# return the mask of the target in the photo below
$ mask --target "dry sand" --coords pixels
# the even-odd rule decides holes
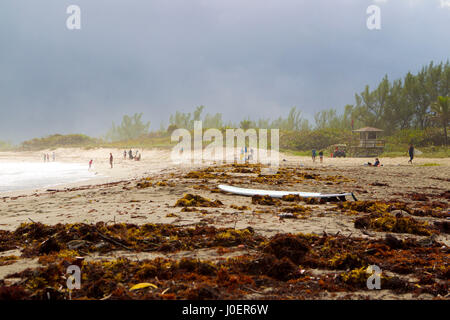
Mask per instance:
[[[48,224],[85,222],[90,223],[98,222],[143,224],[148,223],[165,223],[180,226],[191,226],[201,222],[218,227],[252,228],[258,233],[268,237],[278,233],[323,233],[365,237],[383,237],[383,233],[373,232],[368,234],[354,228],[354,218],[329,211],[333,204],[311,205],[312,213],[307,219],[283,220],[264,206],[252,205],[251,198],[221,193],[213,193],[206,189],[198,188],[198,182],[181,179],[186,173],[197,168],[211,165],[211,162],[193,166],[172,164],[169,150],[139,150],[142,155],[141,161],[123,160],[123,150],[111,149],[57,149],[57,161],[88,164],[90,159],[94,159],[94,170],[98,173],[97,177],[89,181],[39,190],[26,190],[0,194],[0,230],[15,230],[21,223],[33,221]],[[356,158],[325,158],[323,165],[317,160],[314,164],[309,157],[288,156],[282,154],[280,166],[311,168],[322,176],[342,175],[350,180],[344,183],[328,184],[314,180],[295,185],[269,186],[265,187],[283,190],[322,192],[354,192],[359,200],[372,200],[407,199],[411,193],[420,193],[439,201],[439,195],[450,190],[450,159],[417,158],[411,166],[407,157],[381,159],[383,167],[375,168],[362,165],[374,159]],[[180,212],[180,207],[174,207],[175,202],[188,192],[223,202],[224,206],[217,208],[202,208],[201,212]],[[42,153],[52,153],[46,150],[37,152],[0,153],[0,161],[42,161]],[[23,261],[0,268],[0,279],[13,269],[16,273],[26,267],[35,267],[36,261],[30,260],[28,264]],[[151,177],[152,182],[165,181],[168,185],[139,189],[135,187],[137,182],[144,177]],[[182,254],[212,259],[213,254],[207,250],[200,252]],[[450,242],[449,234],[440,234],[437,239],[448,246]],[[387,291],[371,297],[380,298],[396,298]],[[109,152],[114,154],[114,169],[109,168]],[[248,206],[250,210],[235,210],[231,206]],[[420,166],[433,163],[439,166]],[[416,219],[431,220],[427,216]],[[407,236],[398,233],[399,238]]]
[[[38,221],[46,224],[107,221],[142,223],[167,223],[192,224],[202,219],[197,215],[186,213],[181,220],[165,216],[170,213],[178,213],[180,208],[172,208],[176,201],[186,193],[194,193],[211,198],[211,192],[193,189],[193,184],[179,183],[178,178],[182,175],[197,168],[211,165],[211,161],[195,165],[173,164],[170,152],[166,150],[140,150],[142,155],[141,161],[123,160],[123,150],[111,149],[95,149],[91,150],[73,149],[56,149],[57,161],[72,163],[86,163],[86,169],[90,158],[94,160],[93,170],[99,175],[91,180],[46,188],[0,193],[0,228],[11,230],[16,228],[23,222]],[[416,192],[436,195],[450,189],[450,158],[442,159],[419,158],[414,161],[414,165],[408,164],[408,157],[381,159],[383,167],[375,168],[363,165],[374,159],[356,158],[325,158],[322,164],[317,160],[314,164],[310,157],[289,156],[281,154],[280,166],[294,166],[318,169],[322,175],[342,175],[354,180],[336,190],[336,186],[321,185],[314,181],[292,187],[276,186],[274,189],[330,193],[341,192],[354,192],[359,200],[377,200],[401,198],[401,195]],[[325,216],[318,220],[304,221],[296,226],[279,224],[278,217],[265,217],[254,226],[263,233],[289,232],[320,232],[324,230],[345,232],[340,225],[344,223],[345,217],[339,220]],[[129,191],[122,188],[148,175],[155,180],[164,180],[175,182],[174,186]],[[38,152],[0,153],[0,161],[42,161],[42,153],[52,153],[46,150]],[[213,197],[222,201],[226,204],[249,205],[249,198],[224,194],[214,194]],[[210,216],[216,226],[230,226],[229,220],[234,221],[233,217],[220,215],[220,217]],[[244,214],[237,223],[237,227],[246,227],[251,217]],[[109,168],[109,152],[114,154],[114,168]],[[440,166],[420,166],[428,163],[434,163]],[[376,182],[388,186],[370,186]]]

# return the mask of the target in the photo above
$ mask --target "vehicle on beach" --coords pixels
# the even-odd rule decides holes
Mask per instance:
[[[335,144],[333,145],[332,145],[328,148],[333,158],[340,157],[346,157],[347,153],[347,145],[345,144]]]

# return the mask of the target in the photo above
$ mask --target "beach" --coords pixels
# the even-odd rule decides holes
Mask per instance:
[[[222,164],[207,162],[194,165],[172,163],[169,150],[139,150],[142,156],[141,161],[123,159],[123,149],[56,149],[56,160],[60,162],[87,164],[92,158],[95,176],[89,180],[43,188],[0,193],[0,231],[13,232],[25,224],[64,225],[73,224],[135,225],[160,224],[178,228],[210,227],[227,230],[246,230],[251,227],[252,237],[261,236],[268,241],[278,235],[308,234],[319,237],[325,235],[341,239],[353,239],[365,244],[385,240],[387,234],[393,234],[397,241],[431,241],[444,263],[440,263],[447,276],[450,239],[448,231],[433,229],[436,222],[445,224],[449,220],[450,159],[416,158],[412,166],[406,157],[380,159],[383,167],[372,167],[363,165],[374,159],[358,158],[324,158],[324,162],[313,162],[311,158],[280,154],[280,175],[266,176],[259,174],[260,167],[256,164]],[[369,205],[402,203],[385,209],[394,215],[394,219],[411,219],[430,227],[431,233],[409,232],[386,232],[371,226],[360,228],[355,221],[361,217],[375,214],[379,211],[363,208],[343,207],[331,202],[326,203],[282,200],[269,204],[248,197],[222,193],[217,188],[219,183],[249,188],[330,193],[353,192],[360,204]],[[198,247],[191,250],[178,249],[162,250],[124,250],[119,245],[106,252],[96,252],[92,249],[77,253],[86,261],[101,261],[125,257],[131,261],[161,258],[175,260],[190,258],[216,262],[242,256],[258,256],[260,247],[237,242],[220,251],[220,245]],[[412,289],[401,293],[390,290],[335,290],[323,287],[319,294],[306,296],[306,298],[328,299],[354,298],[389,299],[432,299],[443,295],[421,292],[414,296]],[[42,255],[31,255],[0,266],[0,279],[7,284],[16,283],[21,276],[17,274],[29,268],[34,269],[43,266],[38,260]],[[37,152],[0,153],[0,161],[42,161],[42,155],[54,151],[45,150]],[[282,297],[282,293],[265,292],[256,287],[245,294],[241,292],[229,297],[241,299]],[[303,268],[313,282],[334,270],[326,270],[316,263],[304,262]],[[0,251],[0,257],[21,256],[21,248]],[[198,196],[199,205],[188,205],[181,200],[187,194]],[[414,272],[398,273],[412,283],[419,280]],[[445,280],[441,274],[432,272],[434,284]],[[109,167],[109,152],[114,156],[114,168]],[[347,199],[349,204],[354,203],[353,199]],[[203,199],[211,200],[202,204]],[[124,235],[123,243],[128,243]],[[7,276],[16,273],[13,278]]]

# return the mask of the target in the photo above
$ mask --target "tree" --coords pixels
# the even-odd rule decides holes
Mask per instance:
[[[450,104],[450,99],[449,97],[445,97],[439,96],[436,102],[435,102],[431,105],[431,109],[434,113],[436,118],[444,130],[444,139],[446,147],[448,145],[447,128],[450,118],[449,110]]]
[[[275,129],[277,129],[289,131],[299,131],[302,127],[304,124],[304,122],[302,122],[301,111],[296,111],[296,107],[292,107],[286,119],[280,117],[277,119],[273,120],[270,126],[270,128]],[[263,120],[260,124],[265,124]]]
[[[250,129],[251,126],[252,128],[252,120],[251,122],[248,118],[247,120],[242,120],[240,123],[240,128],[244,130],[246,130]]]
[[[219,129],[223,127],[222,115],[221,113],[217,113],[214,115],[206,114],[203,121],[203,127],[206,128],[215,128]]]
[[[115,141],[128,140],[137,138],[140,136],[148,133],[150,125],[150,122],[144,123],[142,121],[142,113],[137,113],[130,117],[127,115],[123,116],[122,122],[120,126],[116,126],[113,121],[112,128],[108,132],[106,136],[108,140]]]

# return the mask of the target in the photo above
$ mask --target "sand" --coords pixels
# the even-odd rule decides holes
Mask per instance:
[[[86,170],[90,159],[94,161],[93,171],[98,174],[92,180],[38,189],[0,193],[0,228],[13,230],[23,222],[38,221],[46,224],[107,221],[142,223],[165,223],[192,224],[202,219],[197,215],[186,213],[182,219],[167,218],[166,215],[181,210],[172,206],[185,193],[194,193],[211,198],[211,193],[200,190],[194,190],[191,185],[176,184],[176,178],[197,168],[210,166],[210,162],[195,165],[173,164],[168,150],[140,150],[142,155],[141,161],[123,160],[123,150],[109,149],[84,150],[80,149],[56,149],[57,161],[72,163],[86,163]],[[362,165],[373,159],[357,158],[325,158],[322,164],[317,160],[314,164],[310,157],[289,156],[282,154],[280,166],[301,166],[308,168],[320,169],[320,173],[326,175],[341,175],[355,180],[336,190],[336,186],[316,185],[315,181],[293,188],[275,187],[279,190],[285,190],[320,192],[354,192],[359,200],[395,199],[400,195],[416,192],[436,194],[450,189],[449,174],[450,159],[441,159],[419,158],[414,160],[414,165],[408,164],[408,157],[381,159],[383,167],[375,168]],[[305,231],[348,231],[340,226],[345,222],[345,218],[338,220],[324,216],[317,220],[305,221],[299,226],[281,226],[277,217],[261,219],[255,227],[265,233]],[[122,188],[148,176],[156,180],[174,181],[175,186],[129,191]],[[43,153],[52,153],[48,150],[37,152],[0,153],[0,161],[40,161]],[[215,198],[227,204],[249,205],[249,198],[224,194],[214,194]],[[230,226],[229,220],[235,221],[232,217],[214,216],[207,216],[214,220],[216,225]],[[237,228],[246,226],[251,217],[244,214],[237,223]],[[109,152],[114,154],[113,170],[109,164]],[[420,166],[428,163],[434,163],[440,166]],[[375,182],[389,186],[370,186]],[[326,205],[321,207],[326,210]]]
[[[354,217],[339,214],[330,210],[335,204],[311,205],[312,214],[303,219],[281,219],[269,207],[251,204],[251,198],[212,192],[207,188],[201,188],[208,182],[182,179],[188,172],[213,165],[209,162],[194,165],[172,164],[170,150],[139,150],[142,156],[141,161],[123,159],[123,150],[111,149],[56,149],[57,162],[85,163],[87,169],[89,160],[93,158],[93,170],[98,174],[92,180],[34,190],[23,190],[0,194],[0,230],[15,230],[21,223],[36,222],[53,225],[59,223],[95,222],[144,224],[149,223],[161,223],[179,226],[191,226],[201,223],[217,227],[246,228],[250,226],[259,234],[269,237],[279,233],[292,233],[339,234],[349,236],[383,238],[384,232],[365,232],[354,227]],[[301,157],[282,154],[280,167],[299,167],[324,176],[343,176],[348,180],[337,185],[315,180],[307,181],[301,184],[264,186],[269,189],[318,192],[353,192],[359,200],[382,200],[407,199],[413,193],[426,194],[430,199],[441,200],[439,196],[450,189],[450,159],[416,158],[413,165],[409,164],[407,157],[381,159],[382,167],[376,168],[363,165],[374,159],[357,158],[325,158],[323,164],[308,157]],[[201,212],[183,212],[174,204],[187,192],[215,200],[219,200],[225,205],[217,208],[201,208]],[[0,152],[0,161],[42,161],[42,154],[54,152],[49,150],[35,152]],[[0,267],[0,280],[11,270],[18,272],[27,267],[36,267],[36,260],[23,260],[15,264]],[[135,185],[144,177],[149,177],[153,183],[163,181],[168,185],[138,189]],[[212,251],[205,250],[198,252],[188,252],[177,254],[213,259]],[[436,240],[450,246],[450,235],[443,233]],[[387,291],[374,296],[381,299],[394,297]],[[114,168],[109,167],[109,152],[114,154]],[[398,238],[410,237],[423,238],[415,235],[396,234]],[[236,210],[230,206],[248,206],[247,210]],[[432,221],[431,217],[418,217],[417,220]],[[432,163],[437,166],[422,166]],[[242,185],[251,188],[251,183]]]

